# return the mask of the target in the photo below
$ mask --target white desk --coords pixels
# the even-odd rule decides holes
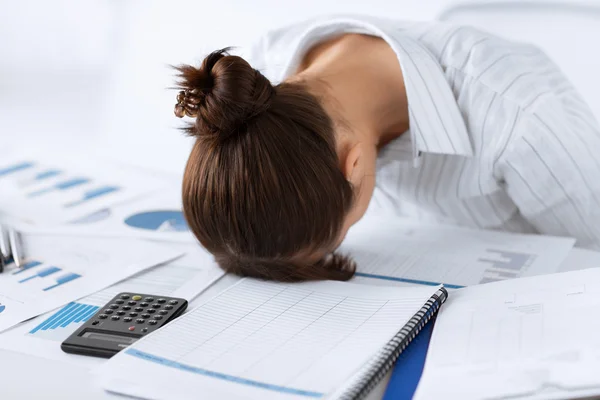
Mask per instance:
[[[30,399],[41,398],[66,400],[70,399],[87,400],[124,398],[119,396],[108,394],[94,385],[92,376],[87,369],[77,367],[71,364],[44,359],[0,349],[0,398],[9,400],[16,399]],[[562,271],[585,268],[600,267],[600,253],[578,249],[574,249],[563,264]],[[202,294],[199,298],[210,298],[234,282],[239,278],[232,276],[226,276],[215,285]],[[369,400],[381,399],[383,395],[389,374],[370,395]]]

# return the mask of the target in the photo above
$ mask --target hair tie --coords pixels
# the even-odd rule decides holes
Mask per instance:
[[[196,117],[198,113],[198,106],[200,103],[200,98],[195,94],[196,90],[189,90],[181,91],[177,94],[177,102],[174,109],[174,113],[178,118],[182,118],[185,116],[192,117]]]

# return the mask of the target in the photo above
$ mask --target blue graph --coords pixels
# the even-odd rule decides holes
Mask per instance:
[[[484,276],[479,283],[486,283],[499,281],[507,279],[511,279],[519,277],[524,269],[532,263],[536,256],[532,254],[507,251],[492,249],[485,249],[488,255],[496,256],[494,258],[483,257],[478,259],[479,262],[486,263],[490,265],[484,272]]]
[[[36,197],[48,193],[59,190],[67,190],[90,182],[90,179],[86,178],[73,178],[56,184],[48,188],[43,189],[30,193],[27,197]]]
[[[135,214],[125,219],[125,224],[132,227],[146,230],[183,232],[189,229],[185,220],[182,212],[178,210],[158,210],[154,211],[148,211]]]
[[[56,169],[50,169],[39,173],[35,175],[34,179],[35,181],[39,181],[57,176],[61,173],[61,171]]]
[[[55,267],[49,267],[39,271],[35,274],[22,280],[18,281],[18,283],[23,283],[35,278],[38,277],[42,278],[50,275],[59,271],[61,271],[61,268]]]
[[[50,286],[43,289],[43,291],[48,291],[58,287],[81,277],[81,275],[74,273],[68,273],[66,274],[61,276],[56,279],[56,284]]]
[[[71,302],[39,324],[28,333],[33,334],[44,331],[55,330],[68,327],[70,325],[87,321],[99,308],[98,306],[89,305],[75,302]]]
[[[4,305],[0,304],[0,313],[2,313],[5,309],[6,307]]]
[[[32,261],[25,264],[19,269],[13,272],[13,276],[14,275],[20,274],[30,269],[38,266],[42,264],[41,262],[37,261]]]
[[[70,223],[75,224],[85,224],[97,222],[105,219],[111,216],[112,214],[111,209],[107,208],[106,208],[104,209],[103,209],[83,217],[75,220]]]
[[[66,204],[65,207],[73,207],[84,203],[91,200],[120,190],[120,187],[116,186],[106,186],[90,190],[84,193],[82,200],[75,201],[71,203]]]
[[[0,168],[0,176],[6,175],[26,169],[31,167],[34,166],[34,163],[28,162],[24,162],[2,168]]]

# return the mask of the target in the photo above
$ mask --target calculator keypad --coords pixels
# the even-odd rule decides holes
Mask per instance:
[[[152,331],[156,325],[160,326],[160,324],[172,314],[177,306],[181,301],[176,299],[162,298],[127,293],[118,295],[97,315],[90,322],[90,324],[96,326],[114,330],[127,330],[136,333],[147,333]],[[115,325],[115,323],[121,324],[123,325]]]

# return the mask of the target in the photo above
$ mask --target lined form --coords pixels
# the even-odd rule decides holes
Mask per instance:
[[[117,355],[107,363],[106,374],[113,375],[126,368],[128,376],[134,378],[137,373],[145,381],[162,375],[168,370],[180,372],[177,377],[178,389],[193,394],[195,390],[209,386],[231,393],[242,393],[250,398],[280,397],[285,394],[306,397],[322,397],[341,385],[391,339],[423,306],[436,291],[438,287],[400,288],[385,288],[338,282],[321,282],[290,285],[246,279]],[[131,373],[133,363],[136,373]]]

